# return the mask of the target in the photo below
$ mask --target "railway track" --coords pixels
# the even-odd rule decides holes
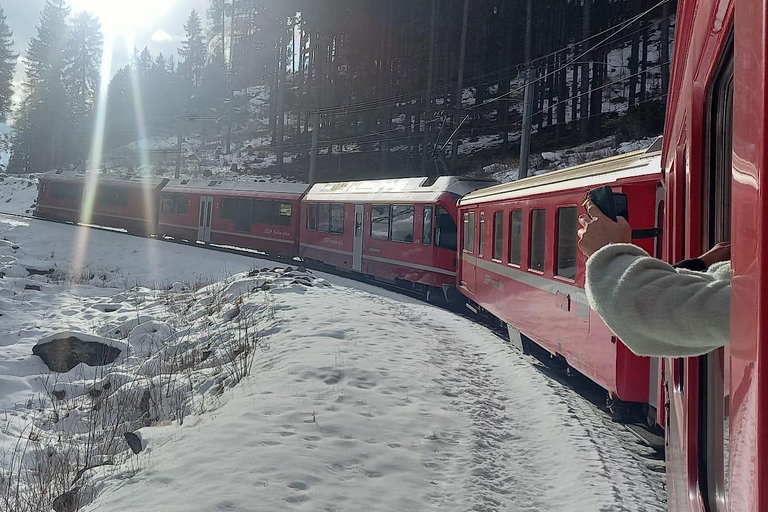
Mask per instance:
[[[28,220],[33,220],[82,227],[99,231],[121,234],[138,238],[149,238],[170,243],[270,261],[284,265],[289,264],[300,265],[315,271],[327,273],[401,294],[420,300],[426,300],[423,294],[351,272],[347,272],[325,265],[318,265],[304,261],[299,258],[288,259],[255,250],[172,238],[153,235],[149,237],[122,229],[46,218],[33,215],[0,211],[0,215]],[[621,423],[613,422],[610,417],[610,413],[604,402],[605,391],[585,377],[578,375],[574,378],[570,377],[560,367],[559,363],[550,364],[542,348],[540,355],[528,356],[537,360],[540,365],[539,369],[559,383],[572,389],[601,413],[599,417],[606,427],[619,429],[630,435],[647,450],[655,454],[649,459],[664,459],[664,439],[658,433],[641,424]],[[471,313],[467,308],[447,304],[432,304],[450,311],[487,328],[505,344],[510,344],[506,329],[497,322]],[[603,404],[599,397],[603,395]]]

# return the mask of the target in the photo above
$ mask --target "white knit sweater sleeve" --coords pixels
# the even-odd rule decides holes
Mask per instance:
[[[639,247],[629,244],[614,244],[605,247],[593,254],[587,262],[586,277],[586,292],[590,305],[621,340],[636,354],[663,357],[680,357],[700,355],[726,344],[729,340],[730,320],[730,263],[715,264],[705,273],[676,269],[667,263],[651,257]]]

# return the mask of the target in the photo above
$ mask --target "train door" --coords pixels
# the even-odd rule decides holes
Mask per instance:
[[[464,288],[471,294],[475,294],[476,269],[477,265],[476,235],[477,229],[477,209],[463,210],[461,222],[462,226],[461,253],[460,285]]]
[[[353,259],[352,270],[358,272],[362,272],[363,240],[363,228],[365,205],[355,205],[355,215],[353,253]]]
[[[201,196],[200,203],[198,233],[198,240],[206,242],[210,242],[211,238],[212,214],[213,206],[213,196]]]

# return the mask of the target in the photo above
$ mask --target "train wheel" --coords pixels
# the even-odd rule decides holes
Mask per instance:
[[[443,307],[447,307],[448,303],[442,290],[435,288],[428,288],[426,292],[426,299],[428,303],[438,306]]]

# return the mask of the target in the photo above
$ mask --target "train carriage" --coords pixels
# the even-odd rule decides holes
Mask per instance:
[[[287,184],[254,182],[173,180],[164,187],[161,198],[159,232],[167,236],[216,244],[255,249],[275,255],[293,257],[298,255],[299,226],[301,199],[309,187],[302,184]]]
[[[302,211],[301,256],[306,259],[322,262],[333,267],[362,274],[378,280],[421,292],[434,299],[455,298],[456,250],[456,206],[458,198],[471,191],[491,185],[496,181],[474,180],[454,177],[422,178],[315,184],[304,199]]]
[[[168,181],[168,179],[144,177],[129,175],[114,175],[91,172],[85,173],[69,171],[52,171],[44,175],[40,181],[40,188],[36,215],[49,218],[118,228],[146,236],[157,232],[159,193]]]
[[[660,141],[652,149],[615,157],[474,192],[459,201],[460,243],[458,277],[459,289],[475,307],[485,310],[507,324],[511,340],[521,348],[531,341],[564,360],[571,366],[607,390],[614,402],[617,415],[626,411],[617,401],[652,404],[652,414],[658,404],[655,367],[650,359],[636,356],[618,340],[588,304],[584,290],[585,259],[577,247],[578,216],[584,211],[581,205],[588,190],[605,185],[611,186],[614,192],[626,195],[630,220],[635,227],[642,227],[650,237],[635,241],[653,255],[656,250],[656,236],[661,213]]]

